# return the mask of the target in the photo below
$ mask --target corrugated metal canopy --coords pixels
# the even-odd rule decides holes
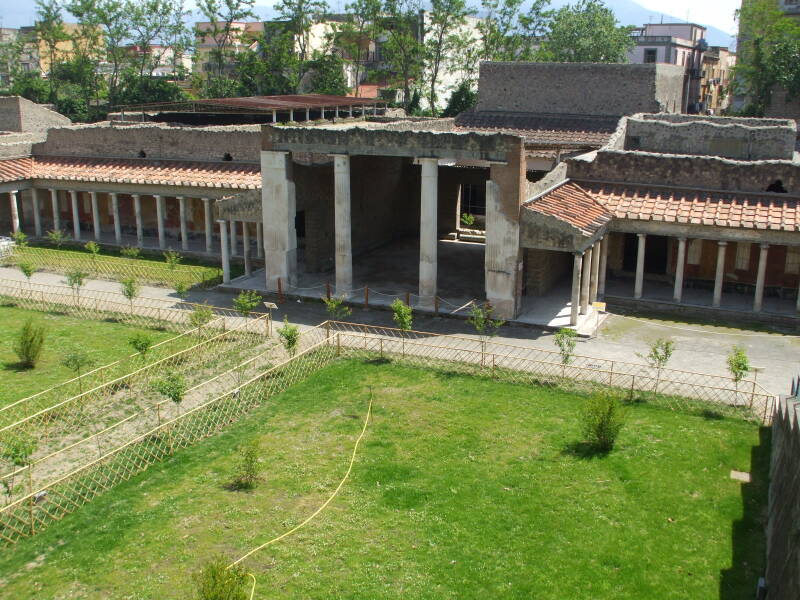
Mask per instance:
[[[158,111],[181,112],[214,113],[218,112],[231,113],[267,113],[274,110],[280,111],[343,107],[382,104],[387,102],[371,98],[362,98],[316,94],[300,95],[261,96],[191,100],[169,103],[154,103],[135,105],[127,105],[116,107],[122,111]]]

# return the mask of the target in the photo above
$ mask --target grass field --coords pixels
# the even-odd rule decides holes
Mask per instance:
[[[245,565],[258,579],[255,598],[535,598],[539,599],[750,598],[763,564],[764,541],[756,518],[765,500],[766,439],[756,426],[741,421],[690,416],[640,404],[632,406],[617,449],[607,456],[588,456],[580,450],[580,397],[556,391],[386,364],[347,361],[334,364],[275,398],[242,422],[117,487],[35,537],[0,552],[0,596],[4,598],[191,598],[193,574],[207,557],[220,553],[231,560],[299,523],[326,499],[344,474],[372,392],[375,403],[373,417],[349,480],[329,508],[297,534],[249,558]],[[254,440],[260,444],[265,479],[252,493],[228,490],[239,444]],[[730,469],[753,471],[754,483],[745,486],[730,479]]]
[[[190,285],[212,285],[222,276],[220,266],[204,264],[185,258],[181,259],[180,264],[171,267],[166,263],[162,254],[145,253],[137,258],[122,257],[117,248],[104,247],[96,258],[83,247],[58,247],[27,246],[15,249],[13,256],[5,260],[10,264],[28,262],[40,270],[62,273],[77,269],[85,271],[92,277],[119,279],[127,277],[135,277],[139,282],[172,287],[178,282]]]
[[[63,355],[77,348],[85,350],[95,362],[95,367],[107,364],[133,353],[128,341],[132,334],[143,329],[117,323],[83,320],[68,316],[32,311],[0,305],[0,407],[33,394],[73,377],[73,372],[60,364]],[[45,345],[38,365],[33,369],[23,369],[18,366],[18,359],[13,349],[17,333],[28,318],[44,324],[47,329]],[[155,343],[174,336],[175,332],[148,330]]]

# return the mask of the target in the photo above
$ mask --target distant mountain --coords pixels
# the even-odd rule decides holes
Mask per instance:
[[[614,10],[619,21],[625,25],[635,25],[639,26],[652,22],[662,22],[662,16],[637,4],[634,0],[606,0],[606,4]],[[18,27],[33,24],[36,12],[34,2],[16,2],[12,0],[0,0],[0,26],[5,27]],[[710,45],[733,46],[736,39],[722,30],[708,26],[707,38]],[[256,11],[261,18],[270,18],[274,16],[272,9],[266,6],[257,6]],[[568,4],[575,0],[552,0],[552,6],[556,8]],[[669,15],[663,15],[663,22],[682,22],[685,20]],[[344,0],[330,0],[332,9],[341,10]],[[192,20],[202,20],[202,16],[194,15]]]

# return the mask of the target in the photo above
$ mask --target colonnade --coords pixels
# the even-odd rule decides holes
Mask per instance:
[[[606,279],[608,244],[608,240],[605,236],[583,251],[573,253],[573,268],[571,302],[570,325],[575,327],[578,323],[579,315],[586,315],[590,311],[588,306],[604,296]]]

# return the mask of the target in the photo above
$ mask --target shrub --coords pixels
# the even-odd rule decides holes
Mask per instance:
[[[94,362],[84,350],[80,349],[76,349],[69,352],[62,358],[61,364],[75,373],[76,377],[80,377],[85,367],[91,366]],[[82,381],[79,379],[79,389],[82,394]]]
[[[751,370],[751,366],[745,348],[741,346],[734,346],[727,358],[727,363],[728,369],[732,377],[733,381],[737,384],[745,378]]]
[[[128,339],[129,343],[137,353],[141,355],[143,359],[146,358],[146,354],[151,348],[153,344],[153,338],[149,335],[143,332],[137,332]]]
[[[29,262],[18,262],[17,266],[29,282],[32,276],[37,270],[33,264]]]
[[[296,354],[300,336],[300,331],[298,326],[290,324],[287,316],[284,316],[283,326],[277,330],[277,332],[285,349],[291,358]]]
[[[46,233],[46,238],[48,242],[54,245],[58,248],[60,248],[66,240],[67,236],[60,230],[52,230]]]
[[[343,320],[352,314],[352,310],[344,304],[345,298],[344,296],[340,297],[332,297],[329,299],[325,297],[321,298],[322,302],[326,305],[326,309],[330,318],[333,320]]]
[[[196,588],[196,599],[201,600],[247,600],[246,583],[247,576],[243,569],[237,565],[230,568],[227,567],[225,557],[217,556],[207,561],[201,570],[194,577]]]
[[[86,250],[90,253],[93,261],[96,259],[100,252],[100,247],[98,243],[94,241],[88,241],[84,246]]]
[[[470,311],[470,316],[467,320],[468,324],[472,325],[478,335],[484,338],[490,337],[496,335],[499,328],[506,323],[505,321],[492,319],[493,312],[493,308],[488,302],[483,306],[473,304]]]
[[[401,299],[397,298],[392,302],[391,307],[393,314],[393,319],[398,328],[402,330],[411,330],[413,319],[413,312],[412,308],[404,303]]]
[[[651,343],[649,353],[644,357],[650,366],[659,370],[663,369],[669,361],[674,351],[674,342],[667,339],[660,338]]]
[[[4,459],[16,466],[21,467],[29,464],[30,459],[36,448],[37,444],[36,439],[24,432],[15,432],[4,436],[1,453]]]
[[[134,299],[140,294],[140,286],[135,278],[130,277],[128,278],[124,278],[120,280],[121,292],[130,303],[132,308]]]
[[[152,384],[153,389],[172,401],[179,407],[184,398],[187,388],[186,382],[183,376],[179,373],[170,370],[162,379],[158,380]]]
[[[79,293],[80,288],[84,285],[85,281],[89,274],[79,269],[73,269],[65,273],[66,281],[67,285],[72,288],[75,293]]]
[[[175,269],[181,261],[183,257],[178,251],[169,250],[163,253],[165,261],[170,269]]]
[[[120,255],[127,258],[135,259],[139,257],[141,253],[141,249],[137,247],[131,246],[126,246],[120,249]]]
[[[23,231],[19,230],[11,234],[11,236],[17,246],[23,248],[28,246],[28,236]]]
[[[174,284],[174,289],[177,296],[183,300],[188,296],[190,285],[183,281],[179,281]]]
[[[576,345],[577,332],[575,330],[567,328],[560,328],[554,335],[553,340],[559,350],[561,357],[562,364],[566,365],[570,364],[574,356],[574,352]]]
[[[465,227],[469,228],[474,226],[475,222],[475,217],[471,214],[467,213],[463,213],[460,218],[461,224]]]
[[[234,298],[233,303],[234,307],[242,316],[246,317],[262,302],[263,298],[256,292],[252,290],[244,291],[243,289],[238,296]]]
[[[28,368],[34,368],[40,357],[43,348],[46,335],[46,330],[44,326],[33,321],[33,319],[29,319],[23,326],[20,331],[14,346],[14,351],[23,367]]]
[[[190,325],[194,328],[200,328],[210,322],[214,317],[214,313],[211,307],[206,304],[197,304],[189,316]]]
[[[607,393],[600,393],[592,396],[586,402],[582,416],[583,424],[583,434],[585,439],[593,449],[599,452],[607,452],[611,451],[624,424],[625,417],[622,406],[616,397]]]
[[[239,459],[236,465],[235,475],[230,488],[237,490],[249,490],[254,488],[259,478],[261,468],[259,463],[260,449],[259,444],[255,441],[244,445],[239,450]]]

